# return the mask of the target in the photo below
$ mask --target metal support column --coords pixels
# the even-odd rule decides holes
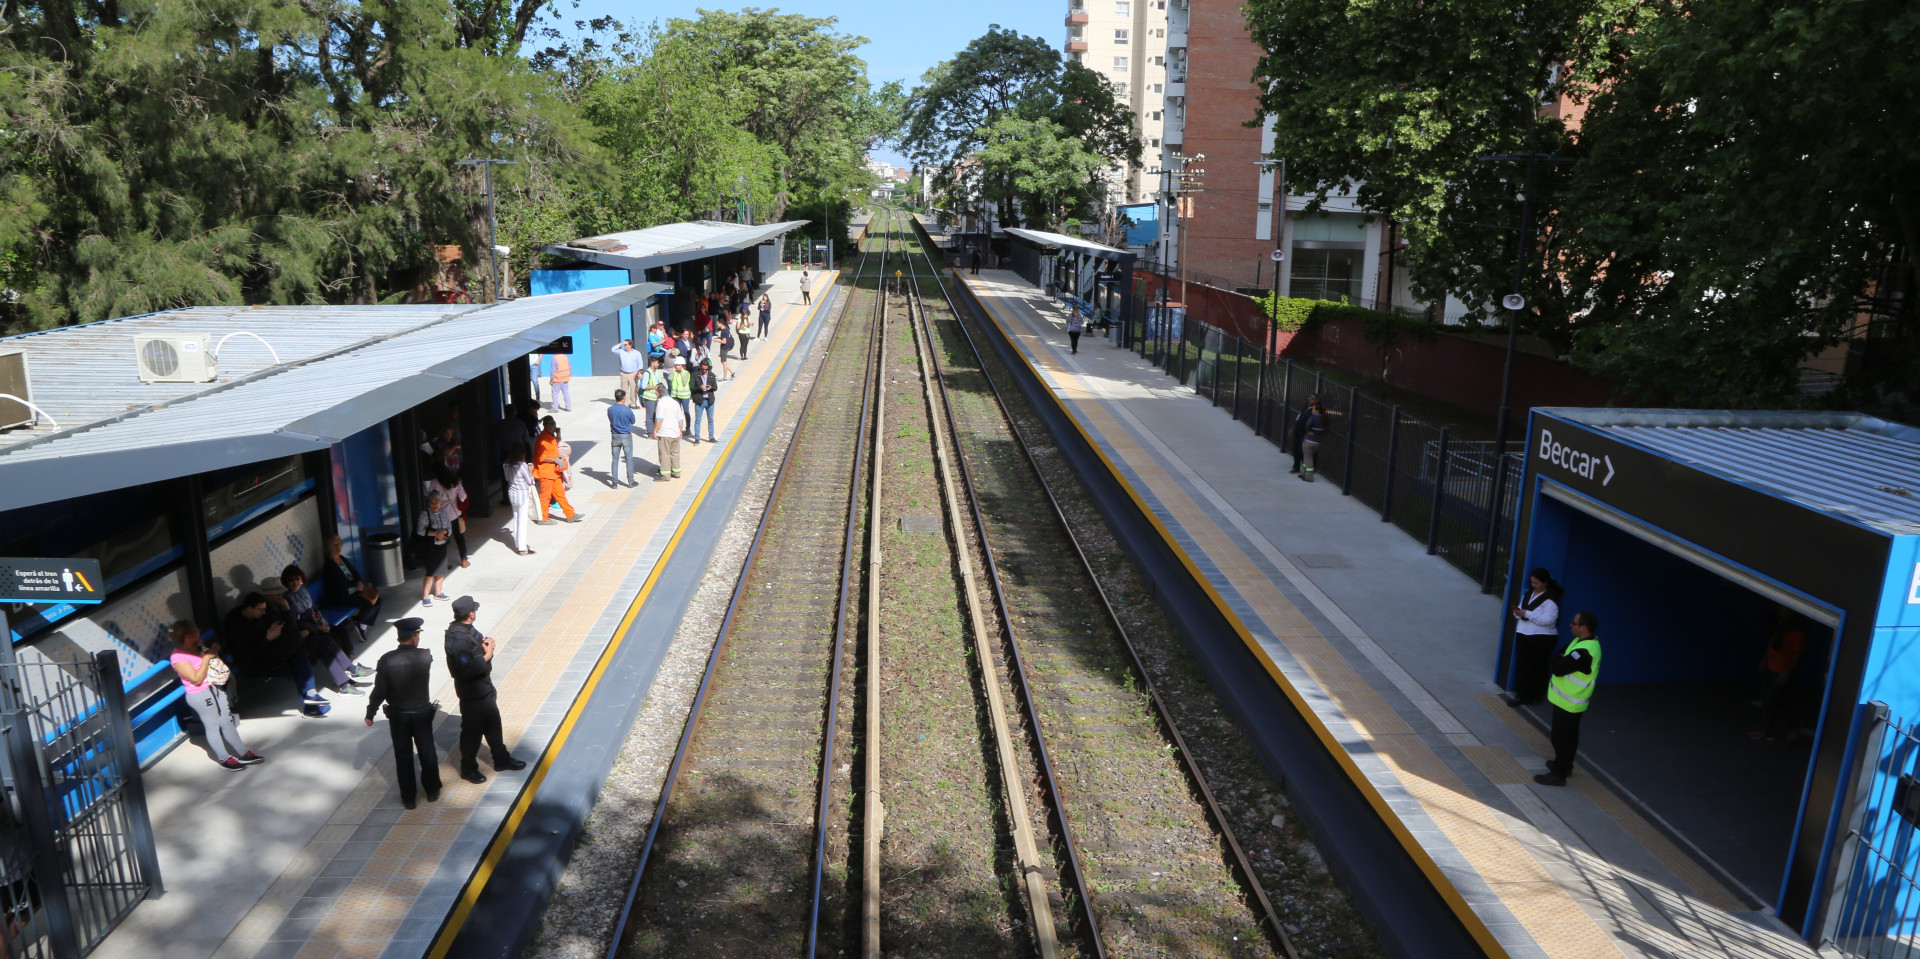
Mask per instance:
[[[1359,419],[1356,406],[1360,394],[1349,388],[1347,408],[1348,424],[1346,435],[1346,444],[1343,459],[1342,496],[1350,495],[1352,487],[1355,450],[1357,443],[1357,428]]]
[[[147,885],[146,899],[158,899],[164,892],[155,839],[128,711],[117,650],[100,650],[93,655],[100,679],[100,692],[104,700],[104,715],[108,723],[115,764],[120,775],[132,848]]]
[[[1445,487],[1448,468],[1450,432],[1449,427],[1442,427],[1437,454],[1437,464],[1433,481],[1430,519],[1426,539],[1426,551],[1430,556],[1437,552],[1441,518],[1444,504]]]
[[[1394,405],[1389,413],[1391,417],[1387,450],[1385,461],[1385,476],[1381,512],[1381,522],[1390,522],[1391,518],[1395,480],[1394,474],[1397,460],[1398,445],[1397,441],[1400,428],[1401,410],[1400,405]]]
[[[175,540],[182,548],[182,567],[186,577],[190,610],[193,620],[205,629],[220,621],[205,520],[204,488],[198,473],[179,478],[169,483],[170,515]]]
[[[1240,389],[1242,378],[1241,371],[1244,354],[1245,341],[1235,336],[1235,361],[1233,379],[1232,406],[1232,414],[1235,421],[1240,418],[1239,408],[1240,404]]]
[[[322,543],[338,534],[338,516],[336,508],[336,491],[331,463],[331,448],[324,450],[313,451],[303,455],[303,462],[308,476],[314,480],[316,508],[320,523]]]
[[[487,375],[483,375],[462,385],[457,393],[460,410],[458,426],[462,445],[462,463],[460,477],[468,492],[468,517],[485,518],[492,516],[493,491],[492,484],[495,479],[505,483],[501,471],[495,468],[498,462],[493,434],[494,417],[486,413],[492,404]]]

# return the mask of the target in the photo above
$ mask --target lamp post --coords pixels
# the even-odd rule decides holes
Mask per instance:
[[[485,171],[485,187],[487,195],[489,222],[489,258],[492,266],[493,284],[493,302],[499,302],[502,298],[500,265],[496,233],[497,226],[493,191],[491,185],[491,171],[495,165],[518,165],[518,161],[514,161],[498,158],[470,158],[455,162],[457,166],[483,166]]]

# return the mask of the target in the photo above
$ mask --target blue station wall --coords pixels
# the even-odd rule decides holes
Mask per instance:
[[[582,268],[583,269],[535,270],[530,272],[530,293],[536,296],[548,294],[624,286],[634,281],[630,279],[630,271],[617,268]],[[572,376],[579,377],[596,375],[589,324],[572,332],[574,350],[569,355]],[[622,338],[633,338],[631,308],[622,308],[620,312],[620,332]],[[552,364],[546,357],[539,357],[540,377],[550,376]],[[599,373],[618,372],[617,366],[610,366]]]

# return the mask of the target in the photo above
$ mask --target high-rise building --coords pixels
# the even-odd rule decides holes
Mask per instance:
[[[1130,170],[1119,165],[1110,173],[1110,205],[1151,197],[1157,188],[1158,172],[1150,173],[1161,148],[1164,88],[1167,70],[1165,51],[1169,0],[1068,0],[1066,50],[1069,57],[1110,80],[1118,98],[1132,113],[1143,144],[1143,164]]]

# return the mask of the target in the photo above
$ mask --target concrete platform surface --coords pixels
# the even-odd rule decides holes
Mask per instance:
[[[1363,773],[1369,785],[1471,910],[1461,919],[1511,957],[1813,957],[1813,951],[1717,872],[1691,855],[1586,768],[1565,789],[1535,785],[1548,745],[1537,727],[1505,706],[1488,678],[1495,653],[1500,601],[1362,504],[1343,498],[1337,484],[1299,482],[1282,451],[1130,351],[1091,336],[1070,356],[1062,307],[1012,272],[988,270],[958,278],[1212,586],[1257,643],[1275,681],[1291,684]]]
[[[234,773],[215,765],[198,741],[177,747],[145,775],[167,894],[139,906],[93,953],[100,959],[332,959],[343,956],[412,959],[425,954],[483,858],[553,760],[547,754],[598,659],[633,606],[692,502],[756,404],[780,402],[769,390],[822,306],[834,274],[814,274],[815,305],[800,304],[797,270],[769,278],[776,309],[770,337],[754,342],[751,360],[733,360],[736,379],[722,385],[716,401],[719,444],[682,445],[684,479],[653,481],[654,443],[636,439],[639,488],[610,486],[605,413],[619,377],[575,378],[572,411],[549,410],[573,447],[576,479],[569,498],[585,520],[528,528],[532,557],[513,554],[503,507],[490,520],[470,522],[471,568],[455,569],[445,583],[448,596],[473,595],[481,604],[477,625],[500,642],[494,673],[507,743],[529,768],[505,774],[494,772],[482,747],[483,786],[463,782],[456,767],[457,703],[444,665],[443,632],[453,617],[446,601],[422,608],[419,579],[383,592],[382,619],[356,660],[370,665],[395,645],[391,621],[414,615],[427,620],[421,646],[434,652],[436,699],[445,707],[436,727],[444,788],[439,801],[408,811],[399,804],[386,719],[364,726],[365,697],[331,696],[337,706],[325,719],[302,719],[288,695],[242,704],[241,734],[269,762]]]

